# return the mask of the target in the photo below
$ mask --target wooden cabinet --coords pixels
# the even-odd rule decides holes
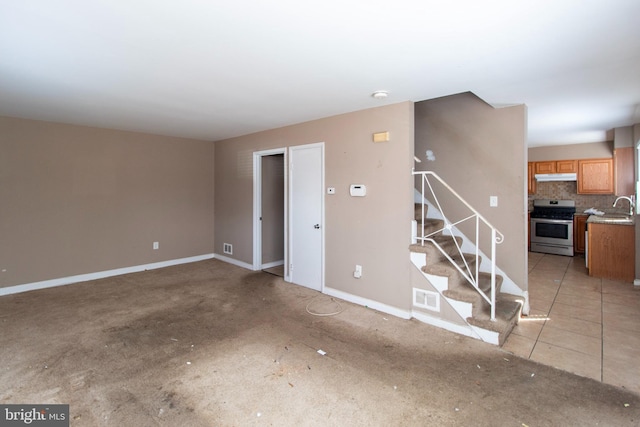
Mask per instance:
[[[615,180],[615,195],[618,196],[635,194],[635,179],[634,156],[634,150],[632,147],[614,148]]]
[[[606,194],[627,195],[634,194],[635,179],[633,165],[633,148],[623,148],[615,154],[615,169],[614,165],[614,158],[571,160],[528,162],[528,194],[536,194],[536,174],[577,173],[577,194]]]
[[[559,173],[577,173],[578,171],[578,161],[576,160],[564,160],[562,161],[557,161],[556,164],[556,172]]]
[[[556,161],[544,161],[542,162],[535,162],[535,173],[538,174],[543,174],[556,173]]]
[[[536,192],[535,168],[535,163],[533,162],[528,162],[528,194],[535,194]]]
[[[562,160],[560,161],[549,161],[535,162],[535,173],[538,174],[563,173],[577,173],[578,169],[578,160]]]
[[[578,160],[578,171],[577,194],[614,194],[614,179],[613,158],[604,158],[602,159],[592,159]]]
[[[618,225],[594,223],[588,223],[588,257],[589,275],[596,277],[615,280],[619,280],[627,282],[633,282],[635,278],[635,240],[634,225]]]
[[[585,247],[586,243],[585,240],[586,222],[589,216],[585,214],[576,214],[574,217],[574,228],[573,232],[574,244],[574,253],[578,254],[585,253]]]

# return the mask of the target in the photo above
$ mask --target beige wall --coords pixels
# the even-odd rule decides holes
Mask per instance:
[[[214,144],[210,142],[11,118],[0,117],[0,271],[0,287],[3,287],[213,253]],[[160,250],[152,250],[153,241],[159,241]]]
[[[528,149],[528,162],[555,160],[567,160],[597,158],[608,158],[613,157],[613,141],[563,145],[553,146],[549,146],[533,147]]]
[[[423,162],[416,164],[416,170],[430,170],[435,172],[491,223],[505,235],[504,242],[497,246],[497,264],[519,288],[527,290],[526,189],[526,109],[524,105],[498,109],[493,108],[470,92],[416,103],[415,117],[416,127],[416,156]],[[446,213],[449,219],[463,218],[467,215],[451,205],[451,210]],[[432,150],[437,160],[428,162],[425,154],[426,150]],[[498,196],[498,207],[489,207],[490,196]],[[481,250],[490,255],[490,246],[481,244]]]
[[[215,221],[216,237],[215,252],[222,255],[222,243],[234,244],[234,259],[249,264],[253,264],[252,255],[252,153],[256,151],[321,142],[325,142],[325,185],[336,188],[336,195],[325,195],[325,286],[402,309],[409,309],[411,304],[409,244],[413,194],[411,173],[413,149],[413,103],[406,102],[327,118],[223,141],[216,142],[216,214]],[[349,184],[367,184],[367,196],[363,198],[349,197]],[[372,143],[372,132],[390,131],[391,141],[386,143]],[[355,264],[363,265],[363,275],[360,280],[352,277]]]

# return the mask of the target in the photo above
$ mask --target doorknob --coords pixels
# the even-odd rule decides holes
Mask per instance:
[[[314,227],[314,229],[320,229],[320,225],[319,224],[315,224]]]

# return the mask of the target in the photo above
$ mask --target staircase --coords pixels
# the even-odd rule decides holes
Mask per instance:
[[[452,223],[437,217],[445,217],[440,211],[428,217],[428,204],[419,203],[415,205],[415,219],[419,228],[413,237],[417,243],[410,245],[411,261],[424,278],[414,279],[414,317],[422,321],[498,345],[502,345],[519,319],[523,303],[523,297],[500,292],[504,277],[496,273],[495,256],[495,244],[501,242],[504,237],[433,172],[413,172],[424,176],[422,195],[424,201],[425,192],[425,182],[431,191],[439,209],[440,205],[434,191],[430,178],[438,181],[470,211],[471,215],[457,222]],[[483,272],[483,262],[477,241],[463,242],[463,236],[454,234],[455,226],[466,221],[475,221],[476,230],[482,226],[492,229],[491,255],[493,260],[487,259],[491,272]],[[416,303],[416,294],[424,293],[424,299],[438,300],[431,306]],[[467,248],[474,247],[474,253],[467,253],[462,250],[464,242]],[[432,311],[417,311],[418,308],[427,308]]]

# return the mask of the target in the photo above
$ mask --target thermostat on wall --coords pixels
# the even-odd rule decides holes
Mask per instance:
[[[362,197],[366,196],[366,186],[364,185],[358,184],[354,184],[350,186],[350,195],[353,197]]]

